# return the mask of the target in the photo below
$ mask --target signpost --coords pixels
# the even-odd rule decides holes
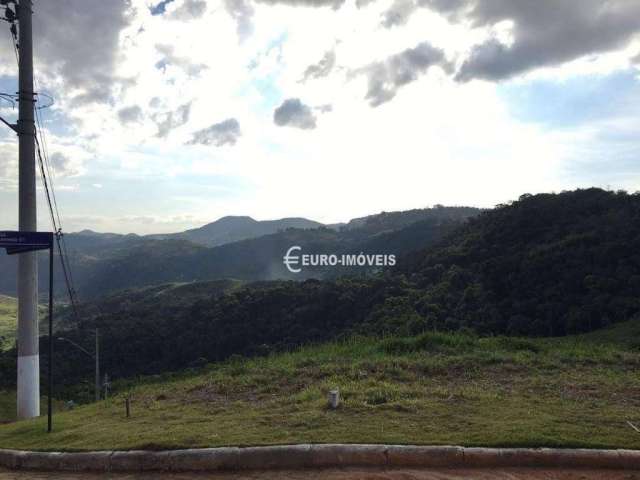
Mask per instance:
[[[48,331],[48,424],[47,431],[52,432],[52,406],[53,384],[53,232],[4,231],[0,231],[0,248],[4,248],[9,255],[49,249],[49,295],[48,314],[49,318]]]

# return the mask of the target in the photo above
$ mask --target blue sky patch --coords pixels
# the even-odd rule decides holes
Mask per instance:
[[[507,83],[498,87],[499,93],[509,107],[511,114],[516,118],[522,121],[542,124],[549,128],[559,128],[572,127],[597,121],[614,116],[638,114],[640,95],[640,83],[637,79],[635,70],[627,70],[604,76],[593,75],[575,77],[561,82],[547,81],[533,81],[525,84]]]
[[[154,6],[149,7],[151,14],[155,16],[164,14],[166,9],[166,5],[167,5],[173,2],[175,0],[162,0],[161,2]]]

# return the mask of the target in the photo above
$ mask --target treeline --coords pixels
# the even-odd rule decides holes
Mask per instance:
[[[512,205],[503,205],[472,220],[450,237],[440,247],[412,254],[402,268],[419,294],[410,302],[416,313],[434,328],[450,328],[469,327],[480,332],[556,336],[590,331],[629,318],[640,310],[640,195],[589,189],[557,194],[525,195]]]

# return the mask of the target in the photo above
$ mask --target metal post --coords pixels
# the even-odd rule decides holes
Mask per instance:
[[[96,327],[95,334],[95,400],[100,402],[101,396],[100,392],[101,388],[100,375],[99,352],[99,331]]]
[[[48,353],[48,422],[48,432],[52,432],[52,419],[53,377],[53,270],[54,266],[53,257],[53,239],[49,251],[49,303],[48,308],[49,312]]]
[[[19,231],[37,231],[35,171],[35,140],[33,74],[32,27],[32,0],[20,0],[18,6],[19,38],[19,116],[17,126],[19,138]],[[18,266],[18,326],[17,330],[18,342],[17,399],[17,415],[19,419],[37,417],[40,413],[40,402],[38,316],[37,252],[19,253]]]

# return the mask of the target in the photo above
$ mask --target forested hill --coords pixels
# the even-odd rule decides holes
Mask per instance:
[[[323,224],[303,218],[285,218],[277,220],[258,221],[246,216],[227,216],[201,227],[178,233],[169,234],[149,235],[145,238],[154,239],[172,239],[185,240],[200,245],[211,247],[271,234],[292,228],[301,229],[314,229],[324,226]]]
[[[411,254],[401,268],[420,292],[420,299],[416,304],[417,312],[431,324],[446,327],[468,326],[478,330],[541,335],[561,335],[592,330],[628,318],[640,310],[640,195],[609,192],[594,188],[557,194],[525,195],[511,206],[501,206],[470,221],[438,247]]]

